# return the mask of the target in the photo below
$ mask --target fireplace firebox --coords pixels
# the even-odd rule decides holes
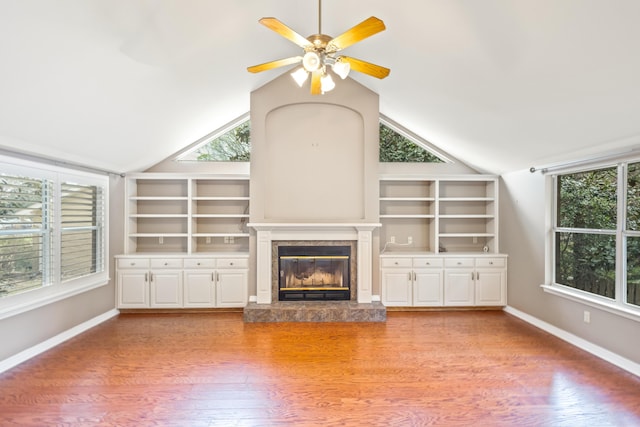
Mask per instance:
[[[278,296],[280,301],[329,300],[350,300],[350,268],[351,246],[278,246],[279,291]]]

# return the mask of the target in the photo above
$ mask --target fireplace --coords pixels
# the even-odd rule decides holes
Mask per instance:
[[[328,300],[350,300],[351,296],[350,288],[351,252],[351,246],[296,246],[278,246],[278,300],[283,301]]]
[[[386,308],[378,301],[372,301],[372,231],[381,224],[363,223],[249,223],[256,231],[256,302],[250,301],[244,309],[243,317],[246,322],[384,322],[386,318]],[[280,277],[279,259],[280,247],[307,246],[345,246],[350,248],[349,259],[348,281],[343,275],[342,283],[348,283],[350,296],[349,300],[314,300],[310,299],[283,301],[279,301]]]

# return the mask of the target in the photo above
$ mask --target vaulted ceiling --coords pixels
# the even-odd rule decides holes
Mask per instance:
[[[350,76],[379,94],[381,113],[470,165],[487,172],[501,173],[609,150],[640,146],[640,3],[636,0],[323,0],[321,31],[334,37],[371,15],[384,20],[387,30],[346,49],[346,54],[391,68],[391,75],[382,81],[355,72]],[[259,17],[274,16],[304,36],[318,32],[318,5],[316,0],[0,0],[0,147],[33,153],[120,172],[141,170],[165,158],[248,111],[249,93],[287,70],[281,69],[251,75],[246,66],[299,54],[300,48],[257,23]]]

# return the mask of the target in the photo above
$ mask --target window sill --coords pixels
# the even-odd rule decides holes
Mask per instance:
[[[636,310],[632,308],[627,308],[587,294],[582,292],[578,291],[559,285],[553,285],[543,284],[541,286],[545,292],[577,302],[585,304],[595,308],[600,309],[625,318],[640,322],[640,308]]]
[[[5,297],[0,299],[0,320],[21,314],[62,300],[103,286],[109,284],[109,279],[105,277],[93,278],[93,281],[84,281],[76,283],[70,283],[53,285],[22,293]]]

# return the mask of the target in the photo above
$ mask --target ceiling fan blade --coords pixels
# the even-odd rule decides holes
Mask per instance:
[[[266,17],[259,20],[259,23],[263,25],[284,37],[298,45],[303,48],[307,48],[312,47],[312,44],[304,37],[297,33],[293,30],[277,19],[272,17]]]
[[[377,78],[382,79],[388,76],[390,72],[390,69],[371,63],[358,59],[350,57],[342,56],[338,58],[350,64],[351,69],[362,73],[370,75]]]
[[[322,72],[319,70],[315,70],[317,71],[312,72],[311,87],[311,94],[314,95],[319,95],[322,93],[321,88],[321,82]]]
[[[386,28],[383,21],[373,16],[365,20],[328,42],[326,49],[327,52],[335,52],[343,49],[367,38],[382,31]]]
[[[301,55],[293,57],[272,61],[265,63],[248,67],[247,68],[248,72],[256,73],[276,68],[283,66],[294,64],[300,62],[302,59]]]

